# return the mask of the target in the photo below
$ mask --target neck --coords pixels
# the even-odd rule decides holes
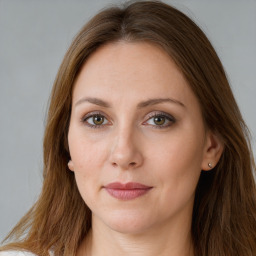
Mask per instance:
[[[191,221],[187,221],[184,229],[184,222],[180,225],[176,221],[175,225],[170,225],[166,223],[163,223],[162,227],[155,227],[138,234],[126,234],[114,231],[103,225],[97,221],[93,221],[92,231],[87,236],[79,249],[77,256],[97,256],[108,255],[117,256],[121,255],[126,256],[130,255],[139,256],[194,256],[191,235]]]

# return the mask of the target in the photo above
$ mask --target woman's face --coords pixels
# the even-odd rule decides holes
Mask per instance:
[[[70,168],[74,172],[78,188],[84,201],[92,211],[93,223],[118,231],[126,233],[138,233],[154,228],[181,223],[185,225],[190,225],[195,189],[202,169],[207,169],[208,154],[211,142],[210,135],[205,129],[198,101],[180,72],[170,57],[162,50],[153,45],[146,43],[138,43],[118,42],[105,45],[92,54],[81,70],[75,83],[72,101],[72,110],[68,138],[71,157]]]

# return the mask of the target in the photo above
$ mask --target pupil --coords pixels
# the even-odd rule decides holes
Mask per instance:
[[[165,120],[165,118],[163,117],[155,117],[154,120],[155,124],[160,125],[164,124]]]
[[[99,116],[95,116],[94,119],[94,123],[98,125],[103,123],[103,117]]]

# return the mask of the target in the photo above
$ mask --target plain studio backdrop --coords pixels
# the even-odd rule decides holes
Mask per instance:
[[[73,38],[83,24],[96,14],[99,10],[111,3],[120,3],[124,1],[102,0],[98,1],[82,0],[0,0],[0,128],[0,241],[31,206],[36,200],[41,188],[42,180],[42,143],[48,99],[53,82],[59,66],[65,53]],[[179,0],[173,1],[169,0],[164,2],[172,4],[192,18],[204,31],[212,43],[222,61],[241,111],[252,133],[254,154],[256,155],[255,139],[256,135],[256,87],[255,83],[256,65],[256,0]]]

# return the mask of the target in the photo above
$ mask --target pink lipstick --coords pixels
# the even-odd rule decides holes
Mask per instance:
[[[111,183],[105,186],[104,187],[109,194],[113,197],[122,200],[131,200],[141,196],[145,194],[151,190],[152,188],[153,187],[148,186],[138,183],[131,182],[123,184],[118,182],[113,182],[115,183]]]

